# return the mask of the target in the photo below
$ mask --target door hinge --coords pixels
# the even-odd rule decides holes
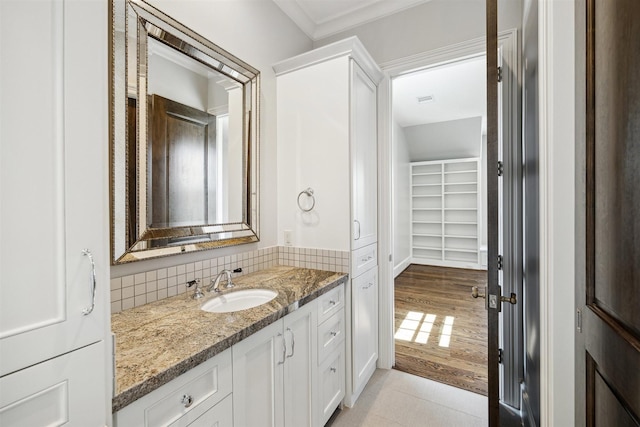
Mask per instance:
[[[499,66],[497,72],[498,82],[502,82],[503,78],[503,68]]]
[[[502,255],[498,255],[497,258],[497,268],[498,270],[502,270],[503,268],[503,257]]]
[[[577,331],[578,333],[582,333],[582,313],[580,309],[577,309],[577,320],[576,318]]]
[[[502,161],[498,161],[497,172],[498,172],[498,176],[502,176],[504,172],[504,166]]]
[[[503,362],[503,349],[499,348],[498,351],[498,363],[502,364]]]

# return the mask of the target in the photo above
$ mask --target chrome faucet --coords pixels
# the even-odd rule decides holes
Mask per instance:
[[[223,275],[226,275],[227,283],[225,287],[227,288],[231,288],[235,286],[232,282],[232,270],[224,269],[217,275],[215,279],[212,280],[207,290],[210,292],[213,291],[217,293],[222,292],[219,288],[220,282]]]

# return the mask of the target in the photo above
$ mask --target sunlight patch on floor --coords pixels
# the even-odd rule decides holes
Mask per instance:
[[[437,316],[433,314],[426,314],[419,312],[409,311],[403,320],[401,324],[394,334],[394,338],[398,340],[423,344],[427,344],[434,324]],[[439,340],[439,346],[444,347],[449,347],[450,342],[453,330],[454,316],[446,316],[444,321]]]

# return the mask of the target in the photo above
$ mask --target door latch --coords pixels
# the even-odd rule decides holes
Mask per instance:
[[[500,296],[498,299],[498,296],[493,294],[489,294],[487,299],[486,288],[485,286],[485,294],[480,294],[477,286],[473,286],[471,296],[474,298],[481,298],[486,299],[486,307],[493,309],[500,309],[497,301],[503,302],[507,302],[513,305],[517,304],[517,297],[515,293],[511,293],[510,297]]]

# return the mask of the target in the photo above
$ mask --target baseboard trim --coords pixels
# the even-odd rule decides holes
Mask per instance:
[[[395,265],[393,271],[394,277],[393,275],[394,279],[406,269],[411,263],[411,257],[409,256],[398,264],[396,267]]]

